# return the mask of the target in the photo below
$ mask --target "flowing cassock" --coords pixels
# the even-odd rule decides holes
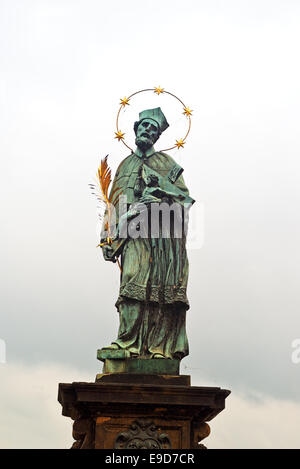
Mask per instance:
[[[175,237],[171,230],[171,236],[152,238],[150,232],[148,237],[139,237],[135,239],[128,237],[125,241],[121,256],[122,273],[118,300],[116,306],[120,314],[120,323],[118,338],[113,342],[126,349],[134,355],[145,356],[162,355],[167,358],[182,358],[188,354],[188,344],[185,327],[185,321],[186,311],[189,307],[186,291],[188,276],[188,262],[186,250],[186,238],[184,229],[181,237]],[[146,165],[165,178],[176,163],[169,155],[161,152],[155,152],[151,156],[141,157],[133,153],[123,160],[119,166],[113,182],[112,190],[118,187],[127,198],[128,205],[138,201],[143,191],[143,180],[141,176],[143,165]],[[181,175],[174,184],[182,191],[188,195],[188,190]],[[118,217],[118,206],[115,211]]]

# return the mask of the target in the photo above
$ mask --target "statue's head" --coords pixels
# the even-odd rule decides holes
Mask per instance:
[[[163,131],[167,129],[169,125],[160,107],[153,109],[145,110],[139,113],[139,121],[135,122],[134,126],[134,130],[136,135],[136,145],[143,151],[148,150],[146,149],[151,148],[158,139]]]

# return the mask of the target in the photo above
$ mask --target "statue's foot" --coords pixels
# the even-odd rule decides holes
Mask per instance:
[[[118,350],[122,348],[120,347],[119,346],[119,345],[115,343],[112,343],[111,345],[104,347],[103,346],[101,350]]]
[[[154,359],[164,359],[167,358],[163,355],[159,353],[154,353],[152,357]]]

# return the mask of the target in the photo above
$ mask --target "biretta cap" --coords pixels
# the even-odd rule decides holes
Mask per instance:
[[[152,109],[144,110],[139,113],[139,120],[141,121],[145,119],[149,119],[153,120],[159,125],[160,129],[161,132],[165,131],[169,126],[169,125],[160,107]]]

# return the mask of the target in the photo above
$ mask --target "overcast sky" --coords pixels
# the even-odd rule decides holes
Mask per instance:
[[[297,446],[294,436],[297,426],[296,415],[300,415],[300,364],[291,363],[292,341],[300,336],[299,304],[300,228],[299,140],[300,76],[299,52],[300,30],[300,4],[296,1],[153,0],[149,3],[117,0],[112,3],[93,0],[0,0],[0,41],[1,269],[1,310],[0,337],[6,344],[6,364],[0,364],[5,402],[2,447],[66,447],[71,440],[69,424],[63,423],[55,393],[59,381],[92,380],[101,367],[95,352],[116,337],[118,318],[114,305],[118,295],[119,275],[116,265],[106,264],[96,246],[98,240],[96,203],[88,188],[101,158],[108,153],[113,172],[129,151],[114,139],[115,122],[119,99],[141,89],[161,86],[179,96],[193,111],[191,132],[184,149],[169,152],[184,168],[184,180],[197,204],[193,207],[193,221],[198,237],[189,252],[190,270],[188,294],[191,307],[186,320],[191,353],[182,363],[181,372],[192,376],[192,385],[212,384],[232,390],[227,409],[213,424],[218,435],[209,438],[216,447],[252,446],[256,447]],[[185,129],[179,108],[165,96],[152,95],[132,101],[132,108],[120,117],[129,142],[133,142],[133,122],[145,105],[162,107],[170,125],[157,149],[170,145]],[[279,407],[289,424],[282,440],[272,433],[274,423],[270,417]],[[20,375],[24,377],[28,397],[16,406],[16,384]],[[33,429],[24,440],[13,431],[21,420]],[[43,416],[44,406],[33,416],[36,397],[53,402]],[[51,400],[42,385],[40,395],[31,383],[37,379],[54,389]],[[249,431],[240,432],[237,414],[249,415]],[[254,436],[258,415],[264,430]],[[49,428],[42,430],[42,421],[49,413]],[[231,441],[225,430],[233,428]]]

